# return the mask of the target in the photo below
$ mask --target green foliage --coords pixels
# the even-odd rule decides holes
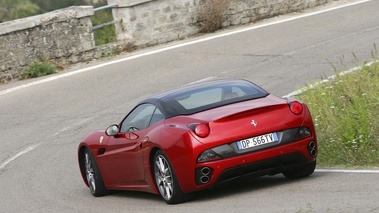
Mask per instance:
[[[38,14],[39,9],[38,5],[37,5],[33,3],[29,0],[0,0],[0,23],[20,18],[22,18]]]
[[[51,11],[76,5],[89,5],[90,0],[63,0],[65,1],[59,0],[0,0],[0,23],[3,22],[12,20],[22,18],[39,14]],[[106,3],[106,0],[103,0],[99,2],[103,3],[102,4]]]
[[[358,167],[365,166],[379,166],[379,98],[378,94],[379,88],[379,62],[375,62],[372,66],[365,66],[359,71],[345,75],[339,75],[332,81],[320,85],[301,94],[299,98],[303,101],[308,104],[314,120],[319,144],[318,164],[323,167],[340,166]]]
[[[40,7],[41,13],[47,12],[51,11],[68,7],[72,6],[85,5],[89,5],[88,2],[89,1],[83,0],[30,0],[34,3]]]
[[[98,45],[106,44],[109,43],[116,42],[116,38],[115,29],[114,25],[110,25],[102,28],[98,29],[94,31],[95,44]]]
[[[20,78],[22,79],[35,78],[44,76],[55,73],[56,71],[56,67],[53,65],[47,62],[41,62],[37,61],[35,62],[34,62],[30,65],[29,65],[27,69],[26,69],[20,74]]]
[[[96,44],[97,45],[108,44],[106,43],[116,42],[116,39],[115,28],[113,24],[94,30],[95,45]],[[102,24],[113,21],[113,17],[110,9],[107,10],[97,11],[94,16],[91,17],[91,19],[93,26],[101,25]]]

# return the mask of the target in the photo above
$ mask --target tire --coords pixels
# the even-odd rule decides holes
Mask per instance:
[[[83,158],[84,171],[86,178],[87,183],[93,196],[98,197],[103,196],[107,194],[107,189],[105,188],[103,180],[100,171],[92,154],[89,149],[85,149],[84,151]]]
[[[183,202],[187,199],[186,193],[183,193],[179,185],[174,171],[168,159],[164,153],[160,150],[155,153],[153,164],[154,162],[153,170],[155,178],[155,182],[160,194],[167,204],[175,204]]]
[[[286,171],[283,172],[283,174],[286,178],[291,179],[296,179],[306,177],[312,174],[314,171],[316,167],[316,161],[314,161],[312,162],[297,168]]]

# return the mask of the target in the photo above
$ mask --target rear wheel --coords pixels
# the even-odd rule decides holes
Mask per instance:
[[[290,179],[294,179],[306,177],[312,174],[314,171],[316,167],[316,161],[314,161],[312,162],[297,168],[286,171],[283,172],[283,174],[286,178]]]
[[[157,151],[154,158],[154,172],[156,185],[161,195],[165,201],[169,204],[176,204],[182,202],[186,200],[186,194],[182,192],[175,174],[169,161],[162,151]]]
[[[94,158],[91,152],[87,149],[85,149],[84,152],[83,164],[87,182],[91,192],[93,196],[97,197],[102,196],[107,194],[107,191],[104,185],[102,177],[98,167]]]

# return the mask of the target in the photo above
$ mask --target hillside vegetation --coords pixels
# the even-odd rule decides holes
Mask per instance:
[[[308,104],[313,117],[317,134],[319,144],[318,167],[379,167],[379,118],[379,63],[375,57],[374,62],[369,66],[363,66],[361,70],[343,75],[336,74],[335,79],[314,87],[302,93],[298,98]]]

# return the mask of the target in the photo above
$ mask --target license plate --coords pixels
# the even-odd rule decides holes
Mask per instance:
[[[241,150],[242,150],[254,147],[259,146],[270,143],[278,141],[278,137],[276,133],[270,133],[268,134],[262,135],[254,137],[247,139],[242,140],[237,142],[238,149]]]

